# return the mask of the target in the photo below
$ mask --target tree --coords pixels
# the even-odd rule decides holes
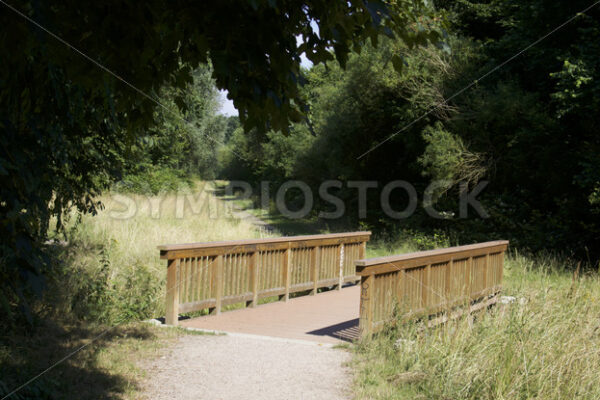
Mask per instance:
[[[182,88],[166,86],[161,89],[162,104],[167,105],[167,109],[160,107],[156,109],[153,124],[145,131],[137,136],[135,145],[131,147],[125,166],[126,174],[131,175],[143,174],[150,170],[171,169],[188,176],[193,175],[206,179],[213,179],[216,173],[217,149],[225,138],[227,120],[217,113],[219,106],[219,94],[211,76],[212,68],[209,64],[194,70],[193,81]],[[177,107],[175,103],[176,98],[181,102],[181,107]],[[173,182],[172,186],[176,187],[177,182]]]
[[[600,186],[600,138],[597,134],[600,116],[597,111],[600,103],[600,7],[593,7],[583,14],[577,14],[592,5],[587,1],[555,2],[541,0],[498,1],[474,1],[448,2],[447,6],[453,14],[453,29],[480,40],[480,58],[472,62],[473,73],[450,84],[458,89],[559,27],[558,31],[544,39],[477,85],[468,95],[456,98],[454,105],[462,111],[445,127],[471,146],[473,152],[484,154],[490,168],[486,177],[491,182],[487,192],[498,216],[507,221],[517,242],[536,248],[565,248],[583,258],[599,258],[600,253],[596,244],[600,238],[600,215],[596,195]],[[579,16],[563,26],[566,21],[575,15]]]
[[[398,36],[411,45],[438,37],[438,33],[428,29],[426,0],[367,1],[363,0],[339,1],[324,0],[293,2],[284,0],[214,1],[151,1],[114,0],[103,2],[45,1],[16,0],[10,5],[2,4],[0,50],[5,55],[0,73],[0,128],[3,136],[0,151],[0,215],[2,303],[7,311],[16,303],[24,304],[28,292],[39,292],[43,266],[48,264],[43,245],[51,216],[60,217],[66,209],[73,206],[82,211],[93,212],[97,206],[94,196],[122,172],[126,150],[136,142],[136,135],[152,124],[157,103],[153,99],[165,84],[179,89],[192,82],[192,71],[210,58],[214,67],[213,76],[219,88],[227,89],[246,127],[286,129],[290,122],[301,118],[302,104],[298,89],[303,81],[299,57],[304,52],[313,63],[336,59],[343,65],[350,52],[359,50],[366,40],[376,41],[379,34]],[[183,99],[178,95],[174,103],[183,107]],[[318,25],[318,33],[312,29],[311,23]],[[80,51],[95,61],[82,57]]]

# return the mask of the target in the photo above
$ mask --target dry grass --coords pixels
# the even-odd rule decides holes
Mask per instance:
[[[397,331],[391,331],[357,347],[353,364],[356,370],[355,391],[359,399],[505,399],[600,399],[599,370],[600,356],[600,280],[596,272],[574,277],[563,261],[554,257],[527,257],[515,254],[508,258],[505,270],[504,294],[517,297],[516,302],[506,306],[497,306],[478,315],[474,324],[466,318],[419,334],[413,325],[404,325]]]
[[[89,346],[28,386],[10,399],[135,399],[144,372],[138,365],[141,360],[156,357],[162,349],[186,331],[175,329],[161,329],[137,321],[163,315],[166,267],[156,247],[161,244],[251,238],[266,236],[248,222],[233,218],[226,205],[211,194],[212,186],[199,183],[191,204],[184,193],[150,197],[109,193],[100,198],[105,207],[97,216],[85,215],[78,222],[74,215],[70,223],[69,244],[55,246],[57,262],[49,282],[44,304],[39,311],[46,319],[33,331],[14,332],[0,337],[0,395],[6,394],[77,348],[109,329]],[[200,198],[197,191],[204,190]]]
[[[46,302],[55,305],[60,304],[63,314],[75,313],[77,317],[110,322],[136,320],[164,315],[164,296],[166,273],[166,263],[159,259],[158,244],[182,243],[226,240],[267,236],[247,221],[234,218],[227,204],[212,195],[212,185],[199,183],[196,192],[147,197],[143,195],[110,193],[100,198],[105,207],[97,216],[85,215],[77,224],[73,218],[69,246],[59,250],[58,258],[65,262],[66,274],[58,275],[53,282],[56,290],[50,290],[49,294],[63,297]]]

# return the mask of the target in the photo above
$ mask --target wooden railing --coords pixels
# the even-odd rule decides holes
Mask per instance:
[[[361,335],[366,336],[378,331],[398,312],[406,318],[432,315],[451,310],[460,305],[469,305],[474,301],[483,299],[500,291],[502,279],[504,254],[508,245],[508,241],[494,241],[484,243],[370,259],[356,260],[356,270],[361,279],[361,290],[359,326]]]
[[[291,293],[308,291],[315,295],[318,288],[333,286],[341,287],[343,283],[361,280],[356,274],[354,262],[365,257],[365,248],[371,232],[344,233],[235,241],[166,245],[158,246],[161,259],[167,259],[166,324],[176,325],[179,313],[208,309],[214,314],[218,314],[225,305],[245,302],[247,306],[256,307],[259,298],[275,296],[287,301]]]

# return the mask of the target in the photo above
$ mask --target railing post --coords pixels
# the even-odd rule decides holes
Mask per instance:
[[[284,251],[283,262],[283,282],[285,287],[285,291],[284,295],[280,296],[280,300],[287,301],[289,300],[290,288],[290,269],[291,255],[290,253],[291,251],[289,247]]]
[[[489,252],[488,252],[485,257],[485,263],[483,281],[483,287],[486,295],[491,294],[492,290],[491,291],[489,287],[488,289],[488,275],[491,269],[490,266],[490,256]]]
[[[422,284],[422,308],[427,309],[429,308],[428,304],[431,297],[431,264],[427,264]]]
[[[320,246],[315,246],[312,251],[311,270],[311,279],[313,282],[313,287],[311,290],[310,294],[313,295],[317,294],[318,278],[319,267],[320,261]]]
[[[213,293],[215,293],[215,307],[210,310],[210,315],[217,315],[221,312],[223,285],[223,256],[218,254],[213,262],[213,282],[212,280],[213,288]]]
[[[362,241],[360,246],[359,249],[358,259],[364,259],[366,255],[366,241]]]
[[[451,305],[451,300],[450,302],[451,295],[453,272],[454,259],[452,258],[448,261],[448,265],[446,269],[445,282],[444,304],[448,309]]]
[[[466,281],[467,299],[470,300],[471,298],[472,290],[473,262],[473,257],[471,256],[469,257],[468,258],[466,276]]]
[[[339,246],[337,254],[336,261],[339,265],[339,280],[337,288],[339,290],[341,290],[344,282],[344,256],[345,248],[343,243],[342,242]]]
[[[250,288],[253,295],[252,300],[246,302],[246,306],[249,306],[253,308],[258,305],[258,265],[257,260],[258,256],[258,252],[254,251],[249,257],[250,279]]]
[[[373,331],[373,310],[374,306],[373,299],[373,294],[374,276],[372,274],[361,277],[361,294],[360,301],[359,326],[360,336],[364,338],[370,335]]]
[[[167,265],[167,282],[165,323],[168,325],[177,325],[178,321],[179,290],[177,279],[178,259],[169,259]]]

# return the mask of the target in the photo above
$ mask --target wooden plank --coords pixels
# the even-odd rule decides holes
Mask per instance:
[[[343,265],[344,259],[344,244],[340,244],[338,247],[336,255],[337,255],[335,261],[338,267],[339,271],[339,281],[337,287],[338,290],[341,290],[344,282],[344,263]]]
[[[250,281],[250,289],[253,294],[252,299],[248,301],[246,305],[253,308],[258,305],[258,289],[259,277],[258,272],[259,266],[257,261],[258,259],[258,254],[259,253],[255,252],[250,255],[249,259]]]
[[[311,269],[310,278],[313,285],[312,290],[310,294],[313,295],[317,294],[318,278],[320,258],[320,248],[321,247],[317,246],[312,249],[311,254],[310,265]]]
[[[339,279],[337,278],[331,278],[329,279],[323,279],[318,281],[317,284],[317,288],[335,286],[339,283]]]
[[[429,264],[435,264],[444,262],[450,259],[451,257],[457,260],[461,258],[465,258],[484,255],[489,251],[485,249],[478,249],[460,252],[439,253],[429,257],[416,257],[405,260],[394,261],[393,257],[384,257],[376,259],[358,260],[355,262],[356,266],[356,272],[358,276],[369,275],[372,273],[379,274],[390,272],[397,270],[419,267],[423,267]],[[501,246],[495,246],[488,249],[492,252],[502,248]],[[366,262],[370,265],[358,265]],[[372,260],[378,260],[377,263],[373,263]],[[386,259],[387,261],[379,262]]]
[[[319,246],[332,245],[336,245],[342,243],[352,243],[369,239],[365,236],[360,237],[340,238],[323,239],[292,242],[280,242],[253,244],[230,246],[192,248],[186,249],[161,250],[160,255],[160,259],[166,259],[194,257],[234,254],[240,254],[251,253],[257,251],[264,251],[283,250],[287,248],[298,248]]]
[[[259,299],[261,298],[268,297],[277,296],[281,295],[285,293],[285,288],[283,287],[279,287],[275,288],[272,288],[260,291],[258,294]]]
[[[223,306],[238,303],[244,303],[247,301],[251,300],[253,297],[253,293],[249,292],[248,292],[246,293],[245,293],[222,297],[221,301],[221,305]]]
[[[423,281],[421,282],[422,286],[422,305],[426,310],[430,306],[429,302],[431,301],[432,295],[431,290],[432,292],[431,271],[431,264],[428,264],[426,267]]]
[[[179,305],[179,311],[182,313],[192,312],[201,310],[214,308],[216,303],[214,299],[207,299],[193,302],[185,303]]]
[[[404,262],[412,261],[416,261],[416,265],[421,262],[423,266],[429,263],[436,263],[444,261],[448,259],[452,256],[456,259],[482,255],[493,252],[501,251],[505,251],[508,245],[508,241],[493,241],[482,243],[426,251],[409,253],[400,255],[357,260],[355,263],[358,267],[364,267],[385,264],[397,263],[402,262],[402,265],[409,265]]]
[[[167,268],[167,279],[166,302],[166,310],[165,321],[167,325],[178,325],[178,318],[179,310],[178,312],[179,298],[179,289],[177,279],[177,271],[179,260],[169,260]]]
[[[196,248],[232,247],[252,244],[279,243],[295,242],[300,241],[310,241],[330,239],[348,239],[365,236],[370,237],[371,233],[370,231],[360,231],[358,232],[349,232],[329,234],[295,236],[271,238],[242,240],[209,242],[202,242],[182,244],[168,244],[156,246],[159,250],[164,251],[178,250]]]
[[[282,278],[285,288],[285,292],[279,300],[287,301],[289,300],[290,288],[290,282],[291,278],[290,273],[291,251],[289,248],[285,250],[283,257],[282,274]]]
[[[405,295],[404,290],[406,277],[405,276],[406,272],[404,271],[398,271],[397,274],[395,293],[395,294],[397,301],[398,307],[400,308],[399,311],[401,311],[405,305],[405,298],[404,300]]]
[[[214,260],[212,265],[213,269],[213,293],[215,293],[215,307],[210,310],[211,315],[217,315],[221,313],[223,286],[223,256],[219,254]]]
[[[313,247],[316,246],[332,245],[344,243],[356,243],[365,242],[370,239],[370,232],[349,232],[347,233],[286,237],[259,239],[235,241],[209,242],[158,246],[161,259],[167,259],[208,256],[230,254],[236,254],[249,253],[257,251],[281,250],[287,248]]]
[[[290,286],[290,293],[294,293],[303,291],[312,290],[314,286],[315,285],[311,282],[307,282],[309,283],[303,283],[295,284]]]
[[[470,297],[471,295],[472,284],[473,278],[473,258],[472,256],[468,258],[467,267],[465,276],[465,280],[466,296]]]
[[[485,258],[485,264],[483,278],[483,285],[484,289],[487,289],[488,285],[488,274],[491,270],[490,263],[490,254],[488,253]]]
[[[450,303],[452,295],[452,281],[454,260],[455,259],[451,258],[446,269],[445,279],[444,306],[448,306]]]
[[[361,277],[357,275],[353,275],[355,276],[345,276],[344,279],[344,283],[350,283],[348,282],[356,283],[360,281],[361,279]]]

